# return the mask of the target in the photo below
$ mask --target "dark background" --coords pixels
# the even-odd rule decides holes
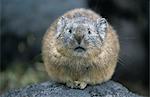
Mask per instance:
[[[130,90],[136,93],[143,95],[148,95],[149,85],[149,19],[148,21],[149,15],[149,0],[1,0],[0,5],[0,38],[0,84],[0,93],[12,88],[16,88],[24,86],[28,84],[45,81],[48,80],[46,72],[44,70],[41,57],[41,42],[43,35],[52,22],[59,16],[71,9],[76,8],[84,7],[85,8],[89,8],[95,11],[108,20],[108,21],[114,28],[118,32],[121,48],[120,55],[118,65],[115,73],[112,79],[123,84]]]

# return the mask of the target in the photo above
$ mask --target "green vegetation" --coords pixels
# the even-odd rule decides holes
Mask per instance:
[[[0,93],[2,93],[8,90],[15,88],[17,88],[25,86],[29,84],[40,82],[47,80],[49,80],[46,78],[48,78],[44,68],[44,65],[41,63],[36,63],[32,65],[28,66],[30,65],[18,63],[15,63],[5,71],[0,73]]]

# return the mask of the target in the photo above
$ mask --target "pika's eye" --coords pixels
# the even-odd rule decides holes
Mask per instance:
[[[69,33],[72,33],[72,31],[73,30],[69,29]]]
[[[88,34],[91,34],[91,32],[89,28],[88,29]]]
[[[88,34],[91,34],[91,31],[89,29]]]

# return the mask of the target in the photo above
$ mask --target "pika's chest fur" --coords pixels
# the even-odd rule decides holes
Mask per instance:
[[[63,60],[65,59],[61,60],[60,59],[56,61],[58,61],[57,63],[55,60],[55,62],[52,67],[52,64],[51,67],[48,67],[51,72],[50,74],[53,79],[57,79],[58,80],[57,78],[61,78],[59,79],[61,82],[62,78],[64,80],[72,80],[76,81],[86,77],[89,76],[90,76],[91,72],[92,72],[99,68],[100,67],[96,67],[99,65],[95,65],[90,62],[86,61],[88,60],[82,60],[81,62],[81,59],[76,59],[72,61],[73,60]],[[54,75],[58,75],[56,76],[54,78]]]

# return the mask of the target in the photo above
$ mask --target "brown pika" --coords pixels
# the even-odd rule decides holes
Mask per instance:
[[[42,48],[42,54],[45,67],[51,80],[62,83],[66,83],[66,85],[72,88],[78,88],[83,89],[88,85],[86,84],[92,85],[99,84],[108,80],[111,78],[114,72],[118,58],[119,48],[120,50],[118,38],[116,33],[111,26],[106,20],[107,19],[103,18],[91,10],[81,8],[79,9],[75,9],[70,11],[66,13],[62,16],[57,19],[50,27],[45,34],[43,39]]]

